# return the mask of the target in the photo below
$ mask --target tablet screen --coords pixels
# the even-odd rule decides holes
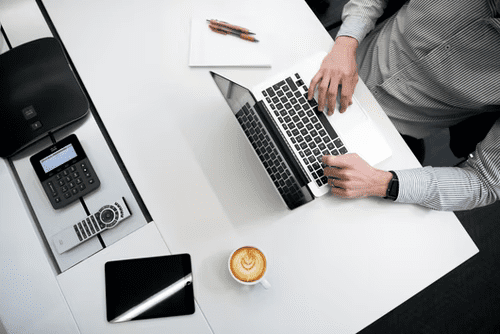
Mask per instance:
[[[133,309],[153,296],[163,294],[163,300],[141,310],[141,312],[129,320],[136,320],[193,314],[195,309],[194,302],[193,286],[190,282],[179,287],[178,282],[188,277],[192,277],[190,254],[175,255],[112,261],[105,263],[105,276],[107,320],[111,322]],[[168,298],[164,298],[167,291]],[[172,294],[172,286],[175,290]]]

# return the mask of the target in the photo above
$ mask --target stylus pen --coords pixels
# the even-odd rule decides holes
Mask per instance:
[[[160,291],[127,311],[109,322],[114,323],[118,323],[128,321],[136,317],[154,307],[158,304],[169,298],[173,295],[181,290],[186,286],[192,284],[192,275],[191,273]]]

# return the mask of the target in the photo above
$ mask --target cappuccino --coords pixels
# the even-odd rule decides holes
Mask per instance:
[[[234,252],[230,260],[230,269],[235,278],[243,282],[255,282],[262,278],[266,271],[266,259],[263,253],[259,249],[252,247],[242,247]]]

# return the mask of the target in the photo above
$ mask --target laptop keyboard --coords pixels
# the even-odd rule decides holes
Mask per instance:
[[[307,100],[307,93],[308,89],[301,79],[299,74],[295,73],[295,78],[289,77],[268,88],[262,92],[270,106],[272,111],[277,117],[287,135],[302,159],[304,163],[319,187],[327,183],[327,177],[323,174],[322,155],[340,155],[348,152],[341,140],[332,128],[326,129],[318,117],[317,110],[317,103],[314,98],[310,101]]]
[[[236,115],[237,120],[241,125],[243,129],[271,178],[273,182],[287,204],[292,204],[302,201],[304,198],[298,182],[294,177],[270,136],[253,108],[247,102]]]

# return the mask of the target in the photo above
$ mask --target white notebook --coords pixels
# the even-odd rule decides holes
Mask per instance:
[[[250,19],[243,17],[234,17],[230,15],[213,17],[206,17],[202,16],[193,17],[191,21],[190,48],[189,66],[194,67],[222,67],[226,66],[265,67],[271,67],[271,61],[265,49],[267,40],[264,32],[259,29],[258,20]],[[260,42],[250,42],[233,35],[224,35],[213,32],[209,29],[207,19],[215,19],[226,22],[246,28],[255,33],[255,37]]]

